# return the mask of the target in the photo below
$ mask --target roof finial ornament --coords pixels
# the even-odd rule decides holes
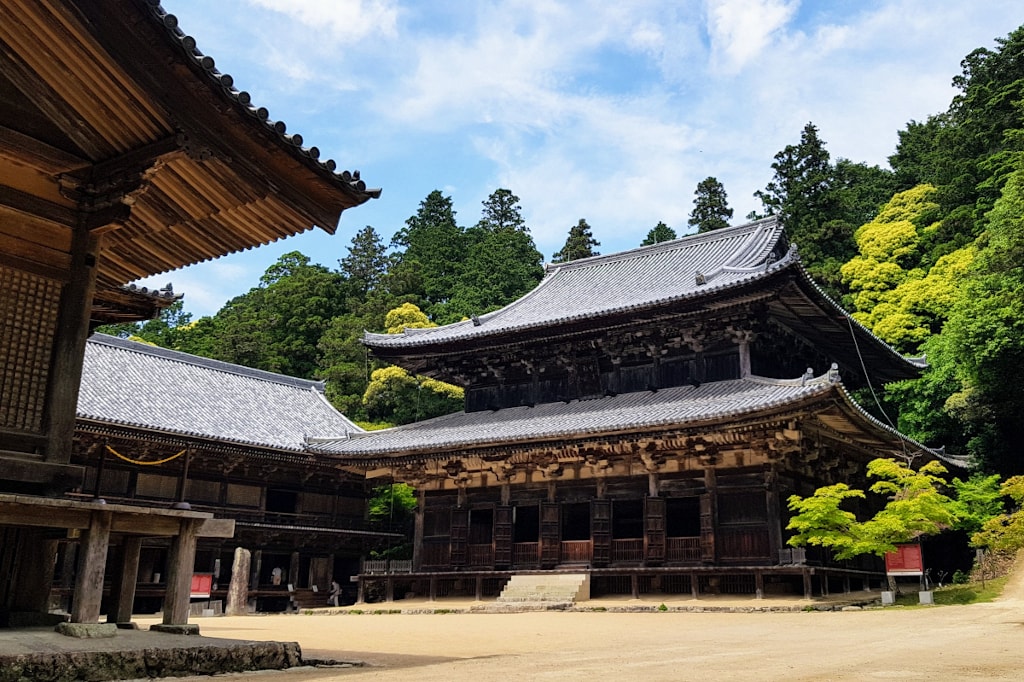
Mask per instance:
[[[696,284],[698,285],[702,285],[706,284],[706,279],[705,275],[698,271],[695,276]]]
[[[805,385],[814,378],[813,368],[808,367],[805,371],[802,377],[802,385]]]
[[[837,363],[833,362],[828,372],[827,376],[830,383],[836,383],[840,381],[839,369]]]
[[[481,322],[479,318],[476,314],[471,314],[470,316],[473,326],[481,326]]]

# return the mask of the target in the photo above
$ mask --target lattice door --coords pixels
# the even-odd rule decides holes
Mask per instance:
[[[662,563],[665,559],[666,539],[665,526],[666,506],[664,498],[654,497],[646,497],[644,507],[645,555],[647,563]]]
[[[541,503],[540,512],[541,516],[540,523],[541,563],[543,568],[553,568],[560,562],[560,515],[561,509],[559,503]]]
[[[469,513],[467,508],[451,509],[450,545],[451,549],[451,564],[454,569],[466,566],[466,561],[468,530]]]
[[[591,509],[592,551],[592,564],[597,567],[609,565],[611,558],[611,504],[609,500],[591,500]]]
[[[512,560],[512,537],[513,527],[511,506],[499,506],[495,508],[494,525],[494,559],[496,568],[507,568],[511,566]]]

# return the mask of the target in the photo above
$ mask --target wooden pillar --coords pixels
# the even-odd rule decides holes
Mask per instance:
[[[357,587],[357,591],[356,604],[363,604],[365,601],[365,580],[361,575],[358,580]]]
[[[181,519],[179,534],[173,538],[168,558],[168,576],[163,611],[163,625],[184,625],[188,623],[191,582],[194,569],[196,543],[200,519]]]
[[[764,599],[764,580],[763,573],[758,570],[755,574],[755,595],[756,599]]]
[[[431,575],[429,579],[429,595],[428,600],[432,602],[436,600],[437,588],[437,579],[435,575]]]
[[[294,588],[299,588],[298,576],[299,578],[300,556],[298,551],[293,551],[290,557],[289,570],[286,583]]]
[[[804,597],[806,599],[812,599],[813,594],[811,574],[809,570],[805,568],[802,572],[803,581]]]
[[[71,239],[69,281],[64,286],[61,296],[45,407],[47,442],[45,458],[48,462],[65,463],[70,462],[77,405],[96,278],[96,263],[99,250],[99,238],[84,226],[73,228]]]
[[[76,542],[64,542],[63,560],[61,570],[61,586],[62,590],[61,605],[64,611],[69,611],[71,603],[71,598],[69,595],[73,593],[73,588],[76,572],[77,559],[79,551],[79,544]]]
[[[71,617],[72,623],[98,624],[112,517],[111,512],[101,511],[92,511],[89,528],[85,531],[80,550],[80,561],[75,584],[74,602]]]
[[[693,599],[699,599],[699,578],[697,574],[690,573],[691,589],[691,595]]]
[[[500,504],[503,506],[510,506],[511,496],[511,484],[506,480],[501,483],[500,490]]]
[[[843,581],[843,588],[845,594],[850,594],[852,590],[851,589],[851,580],[849,575],[845,575]]]
[[[784,548],[782,533],[782,518],[777,478],[777,473],[773,465],[769,464],[765,468],[764,474],[765,484],[766,506],[768,521],[769,549],[773,564],[780,564],[780,550]]]
[[[251,554],[248,550],[238,546],[234,552],[230,579],[225,610],[226,615],[245,615],[248,611],[248,584],[250,572]]]
[[[557,498],[557,488],[555,480],[549,480],[547,484],[547,502],[552,503],[556,502]]]
[[[424,530],[425,498],[425,493],[422,488],[418,490],[417,499],[417,506],[414,515],[414,532],[413,555],[413,571],[421,571],[422,561]]]
[[[483,581],[483,577],[478,575],[475,579],[475,601],[482,601]]]
[[[648,477],[649,497],[658,497],[659,487],[658,474],[655,472],[649,472]]]
[[[258,590],[261,570],[262,558],[262,549],[258,549],[253,552],[251,566],[251,570],[249,582],[249,589],[252,591]]]
[[[394,579],[392,575],[388,575],[386,578],[385,589],[385,601],[389,603],[394,602]]]
[[[639,585],[639,575],[635,573],[630,575],[631,583],[631,595],[632,599],[639,599],[640,594]]]
[[[126,536],[122,541],[118,555],[118,562],[111,588],[111,603],[107,616],[107,623],[127,623],[131,622],[132,613],[137,581],[139,564],[142,542],[142,536]]]
[[[712,564],[716,563],[717,553],[715,538],[717,526],[717,480],[715,468],[709,466],[704,471],[705,486],[706,492],[700,497],[700,521],[702,562]]]

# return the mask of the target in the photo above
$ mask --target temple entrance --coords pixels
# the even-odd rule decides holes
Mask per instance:
[[[539,564],[540,517],[538,505],[523,505],[513,507],[513,551],[512,562],[514,568],[536,568]]]
[[[494,563],[494,548],[493,544],[494,514],[493,508],[479,508],[470,510],[469,521],[467,556],[467,565],[471,567],[492,567]]]
[[[589,563],[591,560],[591,508],[589,502],[581,503],[568,503],[561,505],[561,541],[560,564]]]
[[[666,498],[666,562],[677,563],[699,562],[701,558],[701,547],[700,543],[701,529],[701,506],[699,497]]]
[[[611,559],[612,563],[639,563],[643,561],[644,542],[643,535],[644,504],[642,500],[617,500],[612,502],[612,544]]]

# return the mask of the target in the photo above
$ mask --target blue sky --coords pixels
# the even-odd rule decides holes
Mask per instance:
[[[634,248],[660,219],[684,234],[697,182],[714,175],[724,184],[737,222],[761,204],[751,195],[770,181],[773,154],[798,140],[803,125],[814,121],[831,155],[885,166],[904,124],[945,110],[954,93],[950,83],[966,53],[1006,35],[1024,21],[1020,0],[819,0],[631,0],[627,2],[535,0],[163,0],[164,9],[178,17],[180,26],[253,101],[346,169],[358,169],[369,186],[384,188],[382,197],[344,213],[334,237],[320,230],[143,281],[148,284],[172,283],[195,316],[213,314],[228,300],[256,285],[262,272],[282,254],[296,249],[333,268],[357,230],[371,224],[387,242],[434,188],[452,197],[460,225],[478,221],[482,202],[496,188],[507,187],[520,197],[524,216],[539,249],[550,259],[578,218],[586,218],[603,253]]]

